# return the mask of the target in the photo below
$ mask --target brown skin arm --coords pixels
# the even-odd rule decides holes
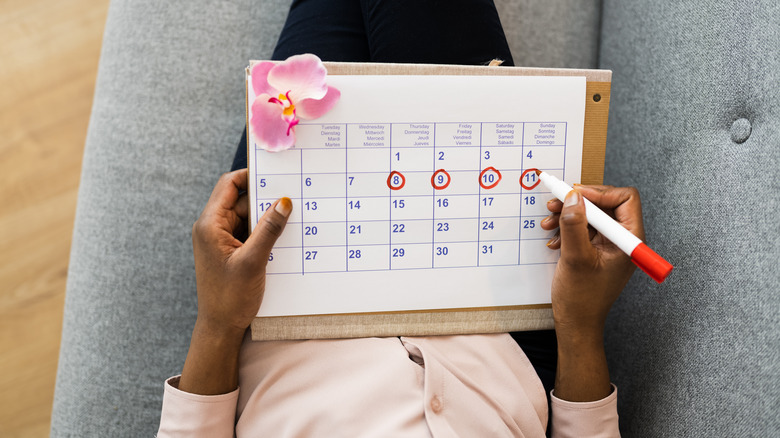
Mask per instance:
[[[193,226],[192,236],[195,262],[198,304],[198,314],[188,353],[179,383],[179,389],[193,394],[212,395],[229,393],[238,387],[238,357],[244,334],[257,313],[264,294],[266,265],[273,245],[283,230],[292,208],[290,198],[281,198],[261,217],[256,228],[244,244],[233,236],[245,226],[248,214],[247,196],[238,194],[247,187],[247,170],[243,169],[223,175],[216,185],[208,202],[199,218]]]
[[[603,342],[604,325],[608,312],[635,270],[635,266],[627,255],[587,225],[583,195],[641,239],[645,238],[642,219],[641,204],[637,190],[633,188],[618,188],[607,186],[578,186],[568,194],[564,203],[557,200],[549,201],[547,207],[553,213],[540,223],[543,229],[550,230],[560,227],[559,232],[547,245],[552,249],[561,249],[561,257],[556,268],[552,286],[552,305],[558,343],[558,362],[555,386],[555,396],[568,401],[582,402],[599,400],[611,394],[610,380]]]

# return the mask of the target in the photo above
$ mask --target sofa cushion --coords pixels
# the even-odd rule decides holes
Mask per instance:
[[[68,277],[62,341],[52,420],[52,436],[152,436],[158,426],[163,380],[181,370],[197,310],[190,230],[221,172],[227,170],[245,122],[243,71],[250,57],[269,56],[286,14],[288,0],[266,1],[257,6],[248,1],[164,1],[137,0],[111,2],[84,158]]]
[[[92,113],[86,144],[68,276],[62,342],[52,418],[52,436],[152,436],[158,427],[164,379],[181,371],[196,313],[196,297],[190,232],[219,175],[228,169],[245,121],[243,70],[249,59],[269,58],[284,22],[290,0],[187,1],[115,0],[110,4]],[[598,0],[589,0],[585,7],[587,20],[581,21],[582,9],[561,7],[575,0],[558,0],[549,3],[556,14],[536,17],[539,7],[522,10],[533,2],[513,3],[503,0],[499,4],[505,29],[519,29],[535,42],[524,47],[525,54],[514,58],[525,65],[594,67],[598,34]],[[541,38],[545,30],[558,28],[568,22],[566,38]],[[574,25],[581,26],[581,33],[570,28]],[[519,48],[517,38],[509,43]]]
[[[776,214],[780,209],[780,59],[777,55],[780,45],[780,5],[776,2],[605,0],[602,26],[601,67],[614,69],[605,175],[608,184],[638,186],[642,196],[648,244],[677,266],[663,285],[657,285],[643,273],[636,273],[609,318],[606,338],[612,378],[620,389],[619,409],[624,436],[773,436],[780,428],[780,286],[780,231]]]

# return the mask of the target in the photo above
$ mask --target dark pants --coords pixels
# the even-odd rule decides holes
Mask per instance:
[[[514,65],[493,0],[294,0],[272,58],[280,61],[297,54],[312,53],[324,61],[486,65],[491,59],[502,59],[505,65]],[[511,333],[529,358],[548,392],[553,388],[557,358],[557,346],[554,331],[532,331]],[[247,167],[245,130],[234,159],[233,170]]]
[[[295,0],[292,4],[284,27],[272,56],[272,60],[283,60],[293,55],[305,53],[315,54],[324,61],[485,65],[493,59],[502,59],[505,65],[514,65],[493,0]],[[231,169],[246,168],[246,133],[245,129]]]

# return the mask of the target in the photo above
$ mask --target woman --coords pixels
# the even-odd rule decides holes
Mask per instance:
[[[233,237],[247,216],[246,170],[235,170],[221,178],[193,231],[198,293],[198,317],[182,375],[167,381],[159,436],[301,436],[544,436],[548,422],[547,398],[541,382],[526,354],[508,334],[437,337],[410,337],[288,342],[252,342],[244,336],[263,299],[265,262],[293,207],[289,199],[281,198],[266,212],[244,244]],[[617,436],[616,389],[610,383],[603,346],[603,328],[607,313],[635,269],[623,252],[588,229],[583,202],[583,195],[609,213],[640,238],[644,237],[638,193],[634,189],[580,186],[562,202],[553,199],[548,205],[551,215],[540,224],[545,230],[561,229],[547,245],[553,250],[562,250],[551,287],[558,358],[552,402],[552,433],[556,436]],[[280,60],[299,53],[313,53],[327,61],[485,64],[494,58],[513,64],[494,5],[489,1],[414,2],[410,1],[307,1],[294,1],[273,57]],[[235,157],[234,169],[245,167],[245,135]]]

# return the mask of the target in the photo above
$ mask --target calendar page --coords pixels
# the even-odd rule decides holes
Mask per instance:
[[[581,173],[586,81],[584,77],[512,76],[355,76],[328,76],[328,83],[342,91],[338,104],[322,118],[297,124],[295,148],[273,153],[258,148],[250,134],[248,144],[251,226],[279,197],[287,196],[293,201],[293,212],[268,261],[266,291],[258,317],[436,310],[550,304],[550,284],[559,253],[545,247],[552,233],[542,230],[539,222],[547,215],[546,202],[553,196],[542,187],[532,169],[543,169],[571,184],[580,182]],[[254,100],[251,85],[247,87],[249,103]]]

